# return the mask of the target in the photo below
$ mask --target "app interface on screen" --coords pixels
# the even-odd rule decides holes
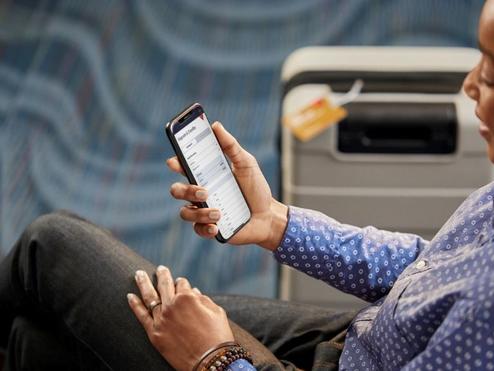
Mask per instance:
[[[249,209],[224,155],[212,131],[212,130],[204,113],[175,134],[179,146],[198,184],[208,190],[208,206],[220,209],[221,217],[217,225],[223,237],[227,240],[239,226],[247,221],[250,215]]]

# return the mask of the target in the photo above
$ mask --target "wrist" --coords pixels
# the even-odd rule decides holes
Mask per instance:
[[[246,349],[236,342],[232,341],[222,343],[206,352],[200,359],[192,369],[192,371],[221,371],[226,369],[232,363],[240,359],[244,359],[252,364],[252,358],[250,354]]]
[[[288,207],[282,203],[272,198],[270,207],[271,211],[271,221],[269,237],[266,240],[259,243],[260,246],[266,249],[273,251],[279,246],[283,237],[285,233],[288,222]]]
[[[192,371],[202,371],[206,366],[217,354],[220,350],[226,347],[231,346],[237,344],[233,341],[226,341],[228,342],[221,343],[213,347],[208,350],[201,356],[192,369]]]

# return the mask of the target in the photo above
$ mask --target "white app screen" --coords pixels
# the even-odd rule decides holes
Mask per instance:
[[[208,190],[208,196],[207,203],[209,207],[220,209],[221,217],[217,224],[221,235],[226,239],[230,238],[237,228],[248,220],[250,216],[250,211],[225,157],[204,113],[175,134],[179,146],[197,183]]]

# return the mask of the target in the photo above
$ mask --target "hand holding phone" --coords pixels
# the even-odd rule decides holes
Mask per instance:
[[[275,248],[279,240],[273,232],[273,208],[278,209],[286,218],[286,207],[272,199],[270,189],[254,157],[242,148],[234,137],[219,123],[214,123],[211,128],[221,148],[226,156],[231,162],[231,169],[238,184],[250,208],[251,218],[241,229],[227,241],[233,244],[242,244],[257,243],[264,247],[271,249]],[[210,211],[218,210],[202,203],[201,208],[186,206],[182,208],[181,213],[182,218],[193,223],[195,232],[204,238],[212,238],[218,235],[218,228],[214,220],[209,218]],[[172,196],[178,199],[196,203],[201,200],[196,197],[196,191],[201,190],[208,191],[207,187],[191,184],[175,183],[170,189]],[[177,156],[166,161],[172,171],[186,175],[186,169]]]

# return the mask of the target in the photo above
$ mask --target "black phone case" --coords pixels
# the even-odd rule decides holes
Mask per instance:
[[[165,129],[167,136],[180,163],[190,184],[198,185],[187,163],[177,142],[171,129],[171,127],[175,120],[179,118],[183,113],[192,109],[198,105],[197,103],[190,106],[184,110],[167,123]],[[226,243],[229,239],[225,239],[221,234],[218,228],[218,233],[215,237],[218,242],[222,243]],[[242,224],[234,231],[230,237],[231,238],[240,230],[250,221],[251,215],[250,215],[246,222]],[[196,202],[198,203],[193,203],[199,207],[204,208],[208,207],[207,202]]]

